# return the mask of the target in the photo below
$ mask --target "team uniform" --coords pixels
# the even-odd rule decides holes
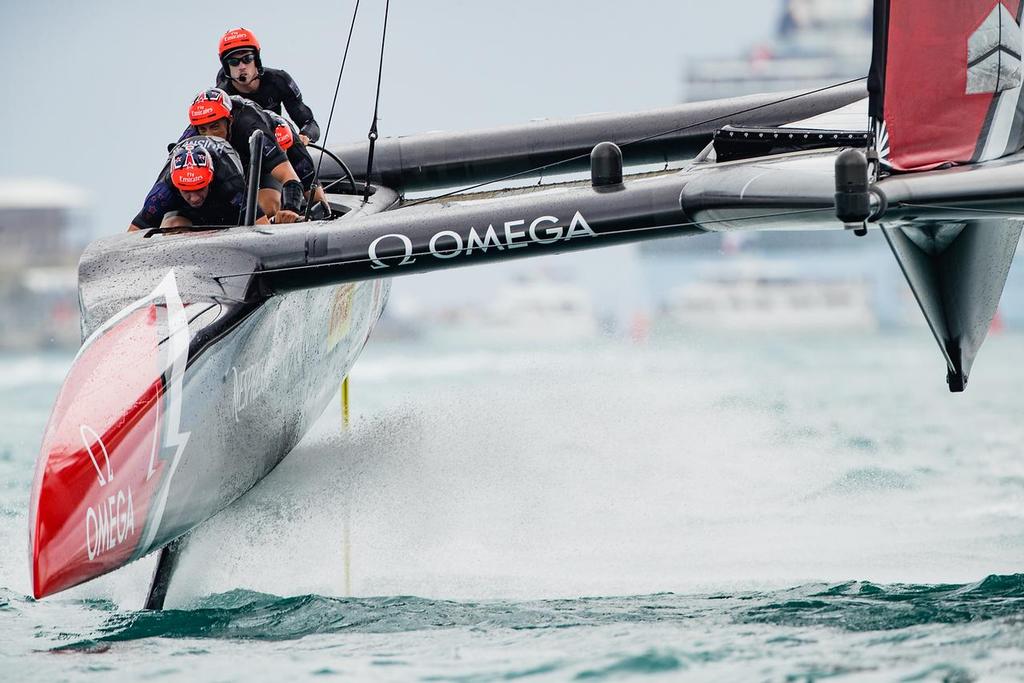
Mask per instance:
[[[311,142],[316,142],[320,136],[320,130],[311,110],[303,101],[301,92],[292,77],[285,71],[278,69],[264,68],[259,78],[260,86],[255,92],[243,93],[237,90],[233,82],[228,78],[223,68],[218,73],[216,79],[217,86],[233,96],[240,96],[250,99],[264,109],[275,112],[280,116],[286,110],[289,116],[297,125],[300,133],[307,136]]]
[[[285,70],[264,68],[261,61],[259,41],[252,32],[244,28],[230,29],[223,35],[218,46],[218,55],[222,66],[215,79],[218,87],[229,94],[247,97],[263,108],[281,115],[286,111],[299,128],[299,132],[315,142],[319,139],[320,131],[311,110],[303,101],[301,92],[293,78]],[[231,78],[230,65],[239,66],[239,54],[246,65],[255,63],[255,73],[251,80],[259,79],[259,87],[252,93],[240,92]]]
[[[275,113],[268,111],[264,111],[275,123],[275,133],[277,144],[285,153],[288,159],[299,178],[304,190],[308,192],[311,188],[315,175],[315,165],[308,151],[298,138],[299,130],[294,123]]]
[[[250,164],[249,138],[255,130],[260,130],[264,133],[261,150],[263,157],[261,171],[260,188],[281,189],[281,185],[270,176],[271,170],[288,159],[284,152],[277,143],[275,130],[277,123],[271,116],[255,103],[245,98],[235,96],[229,98],[231,120],[228,141],[237,152],[246,174]],[[198,135],[197,129],[190,125],[182,134],[179,141]]]
[[[196,130],[225,136],[234,147],[245,164],[249,164],[249,139],[257,131],[262,132],[261,153],[264,158],[261,163],[262,174],[259,180],[259,188],[278,191],[280,195],[280,208],[285,214],[276,216],[280,220],[290,223],[288,213],[299,214],[304,199],[302,184],[276,139],[276,124],[271,112],[267,112],[251,101],[240,97],[232,97],[218,87],[199,92],[189,109],[189,122]]]
[[[189,124],[173,148],[169,159],[133,222],[137,228],[157,227],[168,215],[186,218],[196,225],[238,225],[242,219],[247,174],[250,164],[249,138],[257,130],[262,131],[260,189],[280,190],[280,220],[287,222],[302,210],[304,192],[311,189],[315,171],[312,161],[303,144],[293,144],[301,133],[315,140],[320,133],[311,111],[302,101],[301,92],[285,71],[263,69],[259,59],[259,42],[246,29],[233,29],[222,37],[218,54],[225,69],[217,76],[224,89],[209,89],[198,93],[189,110]],[[228,66],[244,65],[236,72],[240,81],[260,77],[260,86],[253,94],[259,101],[240,96],[229,77]],[[280,116],[283,105],[302,128],[298,129]],[[227,140],[198,134],[198,127],[204,127],[204,131],[227,135]],[[280,182],[273,177],[273,171],[284,165],[284,176]],[[189,203],[202,202],[198,207]]]
[[[167,214],[188,218],[195,226],[239,226],[244,218],[245,189],[246,185],[239,156],[229,144],[219,138],[204,136],[194,136],[181,141],[172,149],[167,163],[147,197],[142,209],[132,222],[141,229],[158,227]],[[209,178],[204,179],[210,187],[209,194],[201,207],[193,207],[182,197],[171,176],[188,168],[189,163],[210,169]],[[202,161],[196,162],[204,152],[208,156],[206,165],[202,166]],[[257,209],[257,218],[262,217],[262,212]],[[193,182],[198,186],[203,177]]]

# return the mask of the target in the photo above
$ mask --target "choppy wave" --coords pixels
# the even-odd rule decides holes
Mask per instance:
[[[850,582],[827,587],[822,590],[804,587],[779,595],[762,605],[745,610],[744,621],[795,626],[823,626],[855,631],[890,630],[930,624],[957,624],[1004,618],[1024,617],[1024,574],[1009,575],[992,575],[977,583],[964,585],[904,585],[882,586],[867,582]]]
[[[834,584],[808,584],[781,591],[744,591],[694,595],[671,594],[528,601],[450,601],[413,597],[339,598],[317,595],[283,597],[240,589],[205,597],[188,610],[120,611],[113,602],[101,600],[49,603],[52,610],[76,611],[78,624],[91,613],[93,627],[53,632],[37,629],[33,639],[52,657],[35,660],[40,672],[75,671],[81,678],[100,680],[112,670],[105,662],[118,662],[118,670],[141,680],[178,675],[235,680],[344,676],[357,680],[410,680],[482,683],[523,679],[599,681],[685,675],[687,679],[811,681],[848,676],[855,680],[962,681],[1017,678],[1024,669],[1024,574],[992,575],[974,584],[879,584],[853,581]],[[9,593],[0,594],[0,613],[17,620],[32,601]],[[234,672],[224,667],[237,652],[246,653]],[[154,660],[144,655],[155,647],[168,656]]]
[[[417,348],[368,355],[353,379],[353,424],[341,435],[332,416],[262,484],[191,537],[164,613],[135,611],[152,575],[148,559],[54,598],[31,601],[24,550],[25,512],[36,446],[64,367],[0,362],[0,402],[5,425],[0,444],[0,536],[9,552],[0,554],[0,680],[7,666],[24,680],[292,680],[341,676],[354,680],[453,681],[669,679],[807,681],[823,679],[957,681],[1024,676],[1024,575],[1019,575],[1023,424],[1019,420],[1019,341],[993,339],[986,356],[1003,372],[981,373],[968,396],[946,397],[932,355],[917,354],[909,340],[873,337],[853,343],[786,349],[770,341],[719,348],[548,350],[538,353],[482,351],[433,354]],[[350,545],[351,577],[343,563],[342,538]],[[343,598],[350,580],[352,593],[393,597]]]
[[[735,624],[765,624],[778,626],[835,628],[850,632],[887,631],[938,624],[963,624],[1005,619],[1015,623],[1024,617],[1024,574],[990,576],[973,584],[887,585],[853,581],[836,584],[812,584],[781,591],[688,595],[664,594],[516,602],[496,600],[478,601],[433,600],[408,596],[369,598],[341,598],[317,595],[283,597],[239,589],[202,599],[194,608],[181,610],[114,612],[100,629],[70,646],[90,648],[97,644],[159,638],[237,639],[278,641],[342,632],[379,634],[450,629],[517,630],[549,630],[622,625],[682,624],[700,620],[728,620]],[[85,603],[92,609],[111,611],[111,604],[102,600]],[[0,596],[0,610],[6,609],[10,599]]]

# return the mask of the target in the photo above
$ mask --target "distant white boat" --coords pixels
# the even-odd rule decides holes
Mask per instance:
[[[453,333],[467,340],[492,342],[508,344],[557,343],[585,341],[598,337],[599,327],[592,300],[588,290],[578,285],[542,277],[532,277],[501,286],[493,299],[486,307],[447,312],[444,318],[446,324],[445,337]]]
[[[871,330],[877,328],[878,322],[872,303],[872,287],[868,281],[856,279],[827,279],[787,274],[779,265],[761,261],[746,261],[736,266],[726,268],[691,283],[674,288],[669,295],[664,313],[670,323],[686,328],[724,330],[812,331],[817,330]]]

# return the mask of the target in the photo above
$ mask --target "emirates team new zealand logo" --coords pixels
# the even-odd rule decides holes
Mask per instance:
[[[994,8],[968,40],[968,57],[966,94],[997,93],[1019,87],[1022,83],[1022,64],[1021,60],[1022,40],[1021,27],[1002,2],[997,2]]]

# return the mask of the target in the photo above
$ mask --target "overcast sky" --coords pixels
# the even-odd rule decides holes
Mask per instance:
[[[89,194],[95,232],[123,231],[140,206],[166,156],[166,143],[176,139],[185,123],[187,107],[196,91],[212,84],[217,67],[216,46],[224,30],[240,25],[253,29],[262,43],[264,65],[287,69],[296,79],[324,129],[354,0],[289,2],[193,2],[155,3],[124,0],[88,2],[41,0],[0,3],[0,52],[4,59],[4,100],[0,113],[7,148],[0,158],[0,177],[52,177],[83,187]],[[385,136],[443,129],[472,128],[603,111],[628,111],[677,103],[681,98],[681,77],[687,56],[732,55],[772,36],[780,3],[773,0],[734,0],[726,4],[700,0],[392,0],[382,91],[380,132]],[[371,113],[384,0],[363,0],[330,139],[334,144],[365,138]]]

